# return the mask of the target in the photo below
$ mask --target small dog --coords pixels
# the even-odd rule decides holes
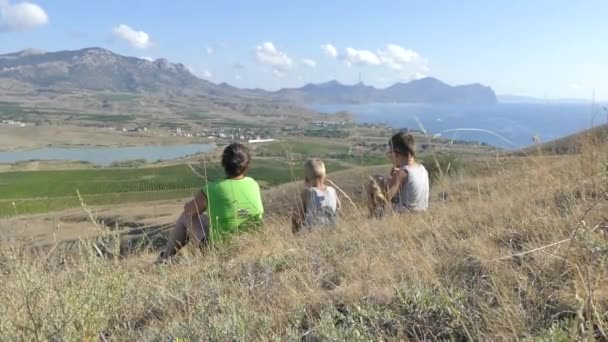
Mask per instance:
[[[387,193],[388,179],[380,175],[376,175],[372,176],[369,176],[369,181],[366,186],[367,200],[367,204],[371,218],[372,217],[378,218],[383,216],[386,211],[390,208],[390,201],[386,198],[388,197]]]

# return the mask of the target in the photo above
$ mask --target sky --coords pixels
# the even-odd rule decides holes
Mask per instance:
[[[184,64],[197,75],[215,83],[226,82],[240,87],[274,89],[328,81],[334,79],[350,85],[359,81],[380,87],[431,75],[450,84],[479,83],[490,86],[499,94],[513,94],[543,98],[572,98],[608,100],[608,18],[608,0],[535,0],[487,1],[483,0],[443,1],[352,1],[305,1],[232,1],[68,0],[0,0],[0,54],[33,48],[49,51],[80,49],[93,46],[106,48],[120,54],[151,59],[164,58]]]

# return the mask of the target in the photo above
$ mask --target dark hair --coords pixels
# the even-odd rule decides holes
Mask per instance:
[[[248,170],[251,157],[248,149],[244,145],[237,143],[232,143],[224,149],[221,160],[221,163],[224,169],[227,176],[231,178],[239,176],[243,174]]]
[[[390,148],[395,152],[403,156],[408,157],[408,156],[415,157],[415,144],[414,137],[410,134],[405,133],[401,132],[393,135],[389,142]]]

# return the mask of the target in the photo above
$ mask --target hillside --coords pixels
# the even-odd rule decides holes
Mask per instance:
[[[152,61],[139,58],[123,56],[101,48],[87,48],[73,51],[46,52],[30,50],[0,55],[0,114],[3,118],[25,120],[31,122],[65,123],[74,118],[72,124],[123,124],[127,121],[133,125],[189,125],[196,121],[221,125],[227,122],[258,122],[262,125],[278,124],[278,117],[300,123],[318,114],[303,107],[286,103],[263,93],[238,89],[233,87],[214,84],[196,77],[184,65],[172,63],[163,58]],[[93,116],[96,120],[82,120]]]
[[[75,51],[44,52],[27,50],[15,53],[0,55],[0,78],[10,78],[42,88],[63,89],[73,89],[138,93],[146,91],[191,90],[205,91],[210,93],[219,92],[220,89],[211,83],[197,78],[182,64],[174,64],[164,59],[152,61],[131,57],[122,56],[101,48],[89,48]]]
[[[486,104],[496,103],[497,99],[493,90],[489,87],[477,84],[453,86],[448,85],[437,79],[429,77],[405,83],[398,83],[383,89],[379,89],[360,83],[353,85],[344,85],[336,81],[319,84],[309,84],[301,88],[283,89],[273,93],[275,97],[301,103],[355,103],[378,102],[417,103],[453,103]]]
[[[429,212],[370,221],[356,191],[367,170],[331,175],[355,199],[356,209],[347,201],[338,229],[292,236],[285,209],[295,195],[287,185],[272,199],[283,206],[268,205],[269,216],[264,232],[243,234],[202,254],[190,247],[173,264],[155,267],[151,264],[163,242],[153,237],[164,236],[182,202],[164,203],[143,208],[84,209],[64,226],[50,217],[44,222],[50,242],[65,234],[97,236],[68,244],[52,245],[35,253],[13,240],[0,242],[0,268],[4,289],[0,294],[4,309],[0,314],[0,339],[33,340],[269,340],[312,341],[475,340],[544,340],[548,341],[605,340],[608,327],[607,246],[608,223],[603,215],[608,208],[608,173],[597,166],[608,162],[607,150],[599,145],[589,145],[584,154],[554,158],[486,158],[483,170],[467,170],[455,177],[441,179],[433,185]],[[29,220],[11,221],[7,231],[19,233]],[[31,245],[46,237],[40,235],[28,238],[18,238],[18,242]],[[98,215],[106,225],[90,222]],[[123,249],[121,241],[136,241]]]
[[[121,55],[102,48],[93,47],[78,50],[68,51],[47,52],[31,49],[18,52],[0,55],[0,82],[8,83],[12,81],[28,85],[40,92],[85,91],[142,94],[153,94],[158,96],[175,95],[185,95],[229,99],[237,97],[247,101],[260,97],[268,101],[272,99],[263,93],[244,90],[224,85],[217,85],[197,77],[181,63],[173,63],[163,58],[152,60]]]
[[[528,147],[522,150],[522,153],[535,153],[539,151],[550,154],[570,154],[579,153],[584,144],[590,141],[594,141],[608,146],[608,124],[597,126],[574,134],[551,141],[542,143]]]

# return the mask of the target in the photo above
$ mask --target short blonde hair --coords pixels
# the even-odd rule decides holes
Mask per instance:
[[[326,170],[325,165],[321,159],[317,158],[307,159],[304,165],[304,173],[307,180],[312,181],[317,180],[321,180],[325,179],[326,175]]]

